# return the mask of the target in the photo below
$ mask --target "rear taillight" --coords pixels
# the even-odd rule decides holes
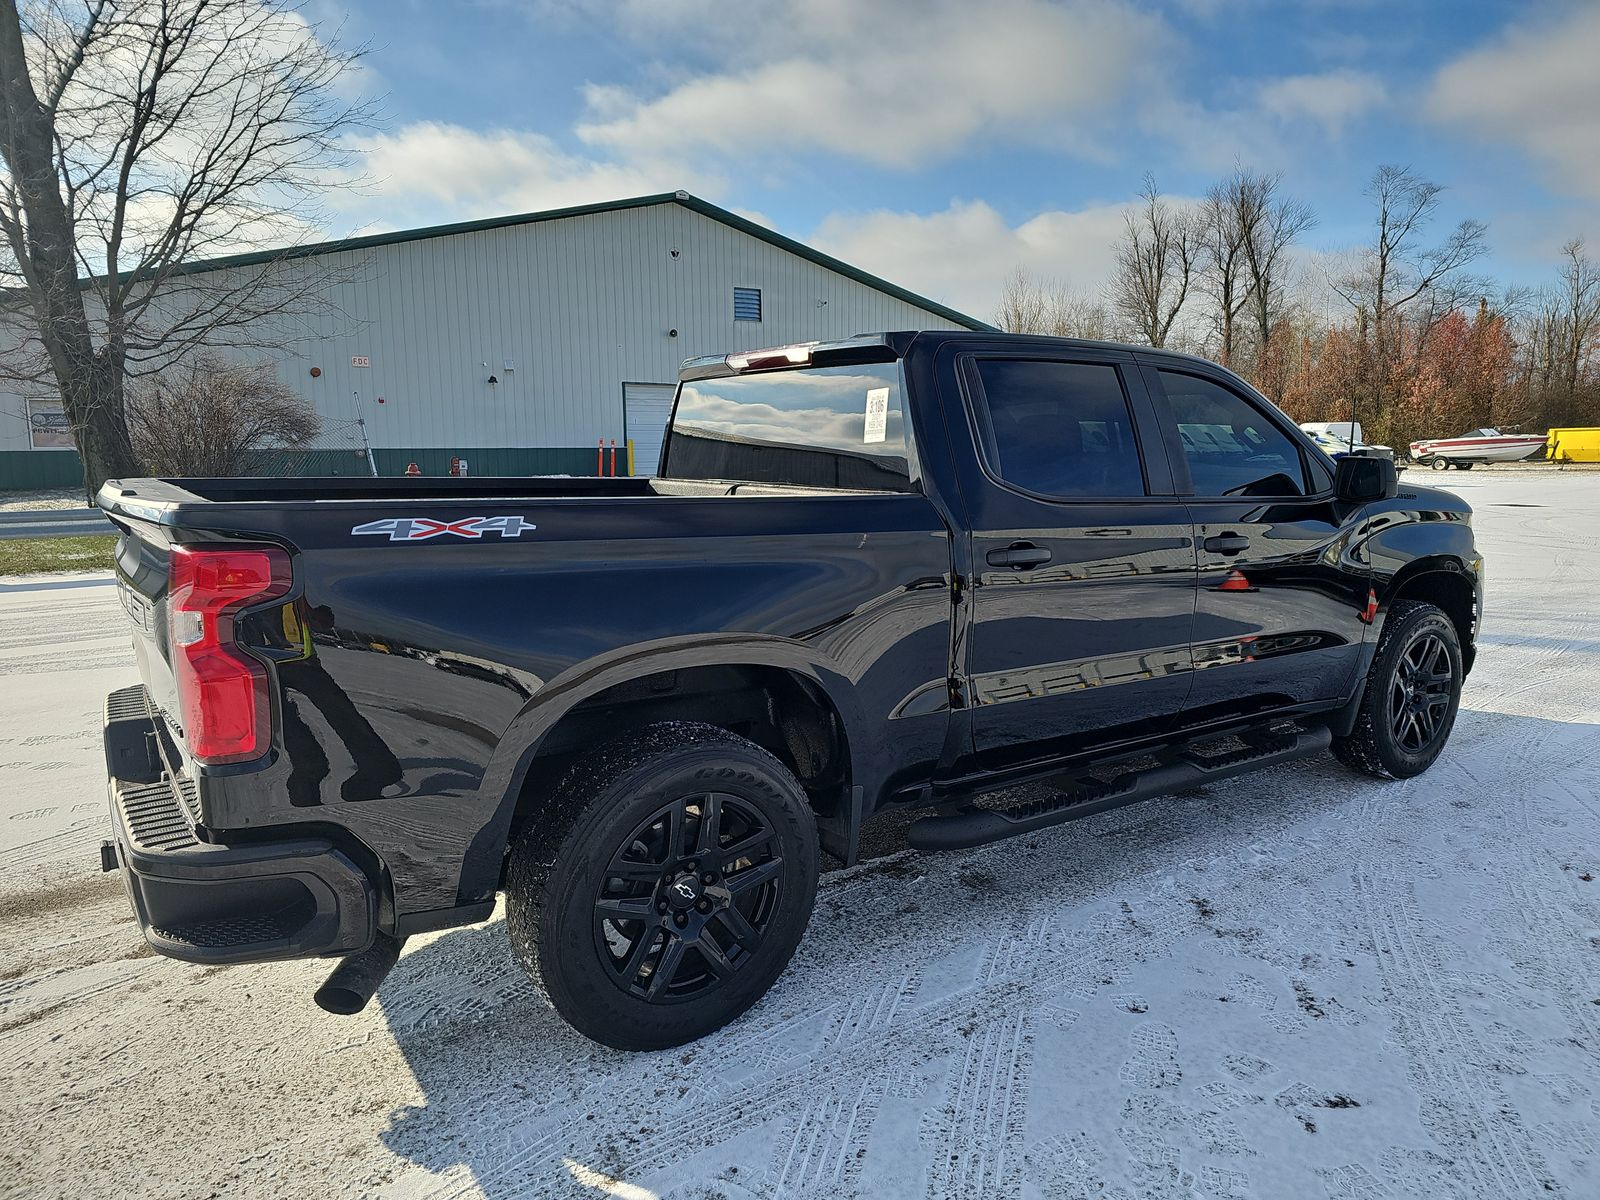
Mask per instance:
[[[190,751],[196,760],[208,764],[242,762],[262,755],[270,744],[271,721],[267,679],[263,666],[240,651],[234,643],[235,615],[245,607],[287,594],[291,578],[288,554],[276,548],[172,548],[168,602],[172,665],[177,685],[181,721]]]

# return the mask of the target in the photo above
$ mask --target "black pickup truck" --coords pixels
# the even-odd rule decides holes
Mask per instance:
[[[120,529],[116,570],[143,681],[108,698],[105,732],[114,828],[101,862],[123,872],[145,937],[161,953],[206,964],[320,955],[342,958],[316,998],[336,1013],[362,1008],[411,934],[485,920],[504,891],[511,947],[560,1013],[587,1036],[620,1048],[661,1048],[707,1034],[755,1003],[784,968],[809,921],[822,850],[851,863],[864,818],[894,805],[922,808],[907,836],[921,850],[972,846],[1327,749],[1358,770],[1394,778],[1423,772],[1443,750],[1474,653],[1483,577],[1466,504],[1448,492],[1398,485],[1392,462],[1355,456],[1333,463],[1274,406],[1216,364],[1173,353],[1056,339],[945,331],[892,333],[686,362],[659,475],[651,478],[141,479],[108,483],[99,502]],[[979,798],[1016,783],[1048,780],[1026,805]]]

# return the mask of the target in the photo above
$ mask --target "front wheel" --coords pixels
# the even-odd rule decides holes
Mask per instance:
[[[1435,471],[1443,471],[1449,469],[1450,465],[1449,460],[1441,456],[1435,456],[1431,461],[1429,465]]]
[[[565,1019],[588,1038],[621,1049],[661,1049],[699,1038],[732,1020],[761,998],[785,967],[808,924],[818,878],[818,844],[814,818],[805,791],[783,764],[757,745],[718,727],[671,721],[646,727],[598,749],[572,767],[552,796],[548,809],[530,822],[511,850],[507,881],[507,924],[516,957]]]
[[[1356,722],[1350,736],[1333,740],[1333,752],[1344,764],[1379,778],[1407,778],[1427,771],[1445,747],[1457,713],[1464,676],[1459,639],[1454,624],[1437,606],[1419,601],[1400,600],[1391,605],[1365,684]]]

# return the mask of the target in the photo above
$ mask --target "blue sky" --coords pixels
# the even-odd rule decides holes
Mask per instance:
[[[1361,189],[1377,164],[1397,161],[1446,186],[1437,233],[1465,216],[1487,221],[1492,254],[1485,267],[1510,282],[1543,283],[1564,240],[1581,234],[1600,244],[1600,3],[1546,0],[1523,3],[1417,0],[984,0],[511,0],[338,4],[318,0],[311,15],[372,47],[364,82],[382,101],[382,126],[364,140],[370,185],[332,214],[330,233],[399,228],[684,188],[957,307],[989,317],[1005,274],[1019,264],[1085,292],[1103,281],[1120,215],[1148,170],[1171,196],[1196,196],[1235,163],[1282,174],[1286,191],[1309,202],[1320,216],[1303,260],[1312,285],[1322,259],[1358,242],[1369,219]]]

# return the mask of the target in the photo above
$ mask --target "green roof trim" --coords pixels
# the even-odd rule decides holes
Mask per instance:
[[[867,272],[688,193],[681,191],[621,199],[614,201],[426,227],[235,255],[182,264],[169,274],[184,275],[220,269],[264,265],[280,261],[343,251],[354,251],[429,239],[666,204],[681,206],[902,301],[921,308],[970,330],[995,331],[995,327]]]

